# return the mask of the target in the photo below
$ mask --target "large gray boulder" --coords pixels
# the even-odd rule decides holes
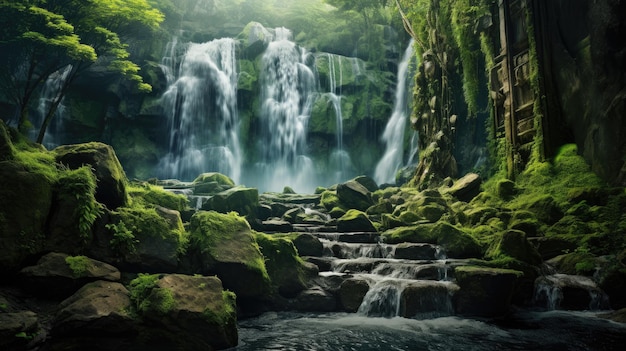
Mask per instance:
[[[365,212],[369,207],[373,205],[374,203],[371,197],[371,192],[364,186],[360,183],[354,180],[352,180],[347,182],[339,184],[337,187],[337,196],[341,204],[348,209],[357,209]]]
[[[131,302],[129,296],[129,292],[122,284],[108,281],[95,281],[84,286],[74,294],[61,303],[53,321],[52,333],[57,337],[89,334],[106,335],[118,335],[132,333],[136,328],[131,312]]]
[[[33,266],[26,267],[20,271],[19,276],[21,285],[30,293],[47,297],[65,298],[74,293],[86,283],[100,280],[104,280],[112,282],[119,281],[121,277],[120,271],[116,268],[106,263],[88,258],[84,256],[69,256],[63,253],[57,253],[53,252],[45,255]]]

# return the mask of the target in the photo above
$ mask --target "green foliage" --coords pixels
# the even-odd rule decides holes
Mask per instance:
[[[60,196],[67,198],[71,196],[76,203],[75,211],[75,215],[78,221],[78,230],[85,243],[91,238],[91,228],[96,219],[102,214],[102,205],[97,202],[95,198],[96,184],[96,178],[90,166],[84,166],[73,170],[65,170],[61,172],[57,184]]]
[[[65,261],[68,265],[72,271],[73,276],[77,278],[82,276],[88,271],[91,266],[91,261],[88,257],[84,256],[69,256],[65,258]]]
[[[123,221],[118,222],[120,223],[111,223],[104,226],[113,233],[113,237],[110,241],[110,245],[113,250],[119,251],[126,252],[131,254],[136,252],[136,245],[139,241],[135,237],[132,231],[127,228]]]

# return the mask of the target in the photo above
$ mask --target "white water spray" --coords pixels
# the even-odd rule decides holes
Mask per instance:
[[[237,183],[240,179],[241,174],[242,154],[239,139],[239,121],[236,96],[237,86],[237,78],[235,48],[236,42],[228,37],[201,44],[191,43],[188,47],[176,72],[175,59],[167,55],[163,62],[164,71],[170,83],[169,87],[162,98],[170,129],[168,154],[161,160],[159,167],[159,176],[167,178],[172,177],[184,180],[191,180],[201,173],[213,171],[228,175]],[[168,49],[170,55],[175,55],[176,47],[174,42]]]
[[[284,28],[276,28],[274,39],[268,46],[263,56],[261,77],[262,89],[262,98],[261,117],[262,129],[259,147],[263,150],[262,161],[257,164],[259,173],[255,177],[258,183],[260,174],[260,186],[270,191],[280,191],[286,184],[299,191],[311,191],[313,186],[314,172],[313,162],[306,154],[306,140],[307,126],[311,111],[315,80],[312,70],[305,64],[306,52],[291,41],[291,32]]]
[[[407,74],[410,60],[413,56],[413,41],[411,40],[398,67],[397,81],[393,113],[390,118],[382,135],[381,139],[386,145],[386,150],[376,167],[374,175],[375,181],[379,184],[395,182],[395,173],[403,166],[404,148],[404,138],[409,113],[407,100]]]

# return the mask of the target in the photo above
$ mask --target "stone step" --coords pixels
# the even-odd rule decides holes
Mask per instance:
[[[330,232],[318,232],[316,233],[311,233],[321,239],[326,239],[332,241],[342,242],[349,243],[368,243],[372,244],[380,242],[380,234],[376,232],[350,232],[346,233]]]

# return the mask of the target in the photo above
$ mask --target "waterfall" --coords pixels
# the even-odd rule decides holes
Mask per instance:
[[[331,152],[329,163],[334,172],[334,178],[330,181],[337,183],[345,180],[347,176],[346,171],[351,162],[349,154],[344,150],[343,141],[343,115],[341,102],[342,98],[343,76],[342,57],[332,54],[325,54],[328,63],[328,92],[324,94],[332,105],[335,112],[336,136],[336,148]],[[358,61],[352,60],[352,71],[360,69]],[[338,71],[339,77],[336,76]]]
[[[219,172],[228,175],[236,182],[240,181],[242,158],[242,154],[239,139],[239,119],[237,111],[237,76],[235,50],[236,41],[227,37],[200,44],[193,43],[189,44],[177,68],[176,59],[177,46],[175,41],[168,46],[166,55],[163,61],[164,72],[170,83],[168,88],[162,97],[162,102],[168,119],[169,133],[169,153],[159,162],[159,177],[172,177],[184,180],[191,180],[201,173],[209,171]]]
[[[54,101],[57,99],[61,89],[72,69],[72,65],[67,65],[49,76],[45,83],[38,101],[37,112],[37,121],[34,121],[33,125],[40,126],[43,124],[45,117]],[[49,150],[61,144],[61,134],[66,116],[66,107],[61,100],[47,129],[44,138],[43,143]],[[33,128],[30,133],[31,140],[36,140],[39,132],[39,128]]]
[[[413,41],[412,39],[405,51],[401,62],[398,67],[397,80],[395,95],[394,108],[391,116],[386,126],[381,139],[386,145],[385,151],[375,170],[374,178],[378,184],[389,183],[395,182],[395,173],[403,166],[404,148],[404,140],[405,130],[407,126],[407,119],[409,114],[407,96],[407,74],[410,60],[413,55]]]
[[[307,52],[296,45],[291,39],[291,32],[285,28],[276,28],[273,40],[268,46],[262,58],[261,85],[261,131],[259,147],[262,151],[262,160],[258,163],[254,181],[261,183],[259,187],[271,191],[280,191],[286,184],[299,191],[311,191],[314,187],[314,169],[312,160],[306,155],[306,139],[308,122],[311,111],[316,79],[312,71],[306,64]]]

